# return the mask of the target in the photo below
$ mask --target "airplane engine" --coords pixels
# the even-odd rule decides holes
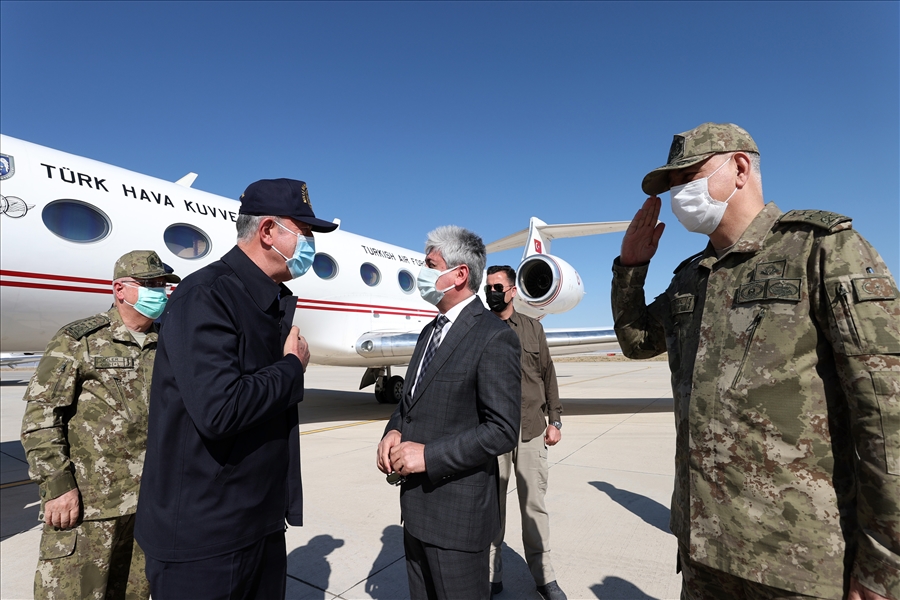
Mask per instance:
[[[520,312],[536,317],[546,314],[558,314],[574,308],[580,301],[584,294],[583,284],[576,270],[565,261],[555,256],[544,254],[534,254],[522,261],[517,270],[517,282],[518,294],[517,298],[521,303],[517,305],[517,309],[521,308]]]

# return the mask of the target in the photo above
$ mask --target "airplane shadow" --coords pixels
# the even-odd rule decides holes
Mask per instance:
[[[613,576],[605,577],[602,583],[596,584],[590,587],[596,598],[604,600],[659,600],[654,597],[646,594],[629,581]]]
[[[300,424],[339,421],[388,420],[397,405],[391,404],[377,404],[371,387],[361,391],[345,391],[311,388],[305,390],[304,399],[299,406]],[[562,398],[566,416],[575,415],[593,415],[643,413],[673,413],[673,398],[582,398],[570,399]]]
[[[654,500],[627,490],[620,489],[607,482],[593,481],[588,483],[608,495],[610,499],[619,504],[640,518],[648,524],[667,534],[671,534],[668,525],[671,510]]]
[[[337,548],[344,546],[344,541],[328,535],[319,535],[310,539],[307,545],[295,549],[287,556],[287,564],[288,578],[301,582],[313,589],[304,594],[304,599],[312,600],[317,599],[325,600],[328,587],[331,571],[331,567],[326,557]]]

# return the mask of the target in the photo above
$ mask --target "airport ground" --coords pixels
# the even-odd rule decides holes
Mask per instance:
[[[674,428],[667,362],[661,361],[631,361],[598,357],[572,357],[557,360],[557,371],[564,407],[562,441],[549,451],[551,465],[547,504],[550,513],[552,558],[559,583],[571,599],[669,600],[679,598],[680,578],[675,572],[676,541],[667,528],[673,479]],[[370,390],[358,391],[360,369],[311,365],[307,374],[307,393],[300,409],[305,526],[287,529],[288,565],[287,598],[317,600],[369,598],[387,600],[408,599],[398,493],[375,468],[375,450],[393,406],[377,404]],[[9,600],[30,599],[40,536],[36,485],[27,482],[27,471],[18,435],[24,407],[22,397],[32,370],[8,370],[0,374],[0,509],[0,599]],[[509,519],[504,550],[504,590],[496,600],[539,599],[523,557],[517,497],[513,481],[507,497]]]

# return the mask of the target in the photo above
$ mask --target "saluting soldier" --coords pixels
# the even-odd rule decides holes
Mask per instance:
[[[115,262],[112,286],[115,304],[107,311],[66,325],[52,338],[25,393],[27,405],[23,420],[21,439],[27,457],[31,479],[39,484],[43,529],[34,588],[36,599],[105,598],[149,598],[149,585],[146,578],[144,556],[133,537],[134,520],[146,447],[149,391],[156,348],[158,326],[154,322],[162,313],[167,300],[166,285],[181,281],[154,251],[132,251]]]
[[[678,540],[683,598],[816,598],[861,600],[900,597],[900,301],[894,280],[877,251],[853,229],[849,217],[818,210],[781,211],[774,203],[764,204],[757,145],[746,131],[733,124],[706,123],[674,137],[667,164],[648,173],[641,186],[649,196],[625,233],[620,256],[614,261],[612,298],[617,336],[626,357],[646,358],[668,351],[676,421],[676,475],[670,525]],[[670,191],[673,213],[687,230],[709,236],[705,250],[680,264],[668,289],[647,306],[643,282],[665,226],[658,222],[661,192]]]

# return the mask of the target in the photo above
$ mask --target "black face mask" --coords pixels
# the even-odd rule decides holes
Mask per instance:
[[[503,311],[508,306],[509,302],[505,300],[505,296],[506,292],[499,292],[491,289],[486,295],[488,305],[491,311],[499,313]]]

